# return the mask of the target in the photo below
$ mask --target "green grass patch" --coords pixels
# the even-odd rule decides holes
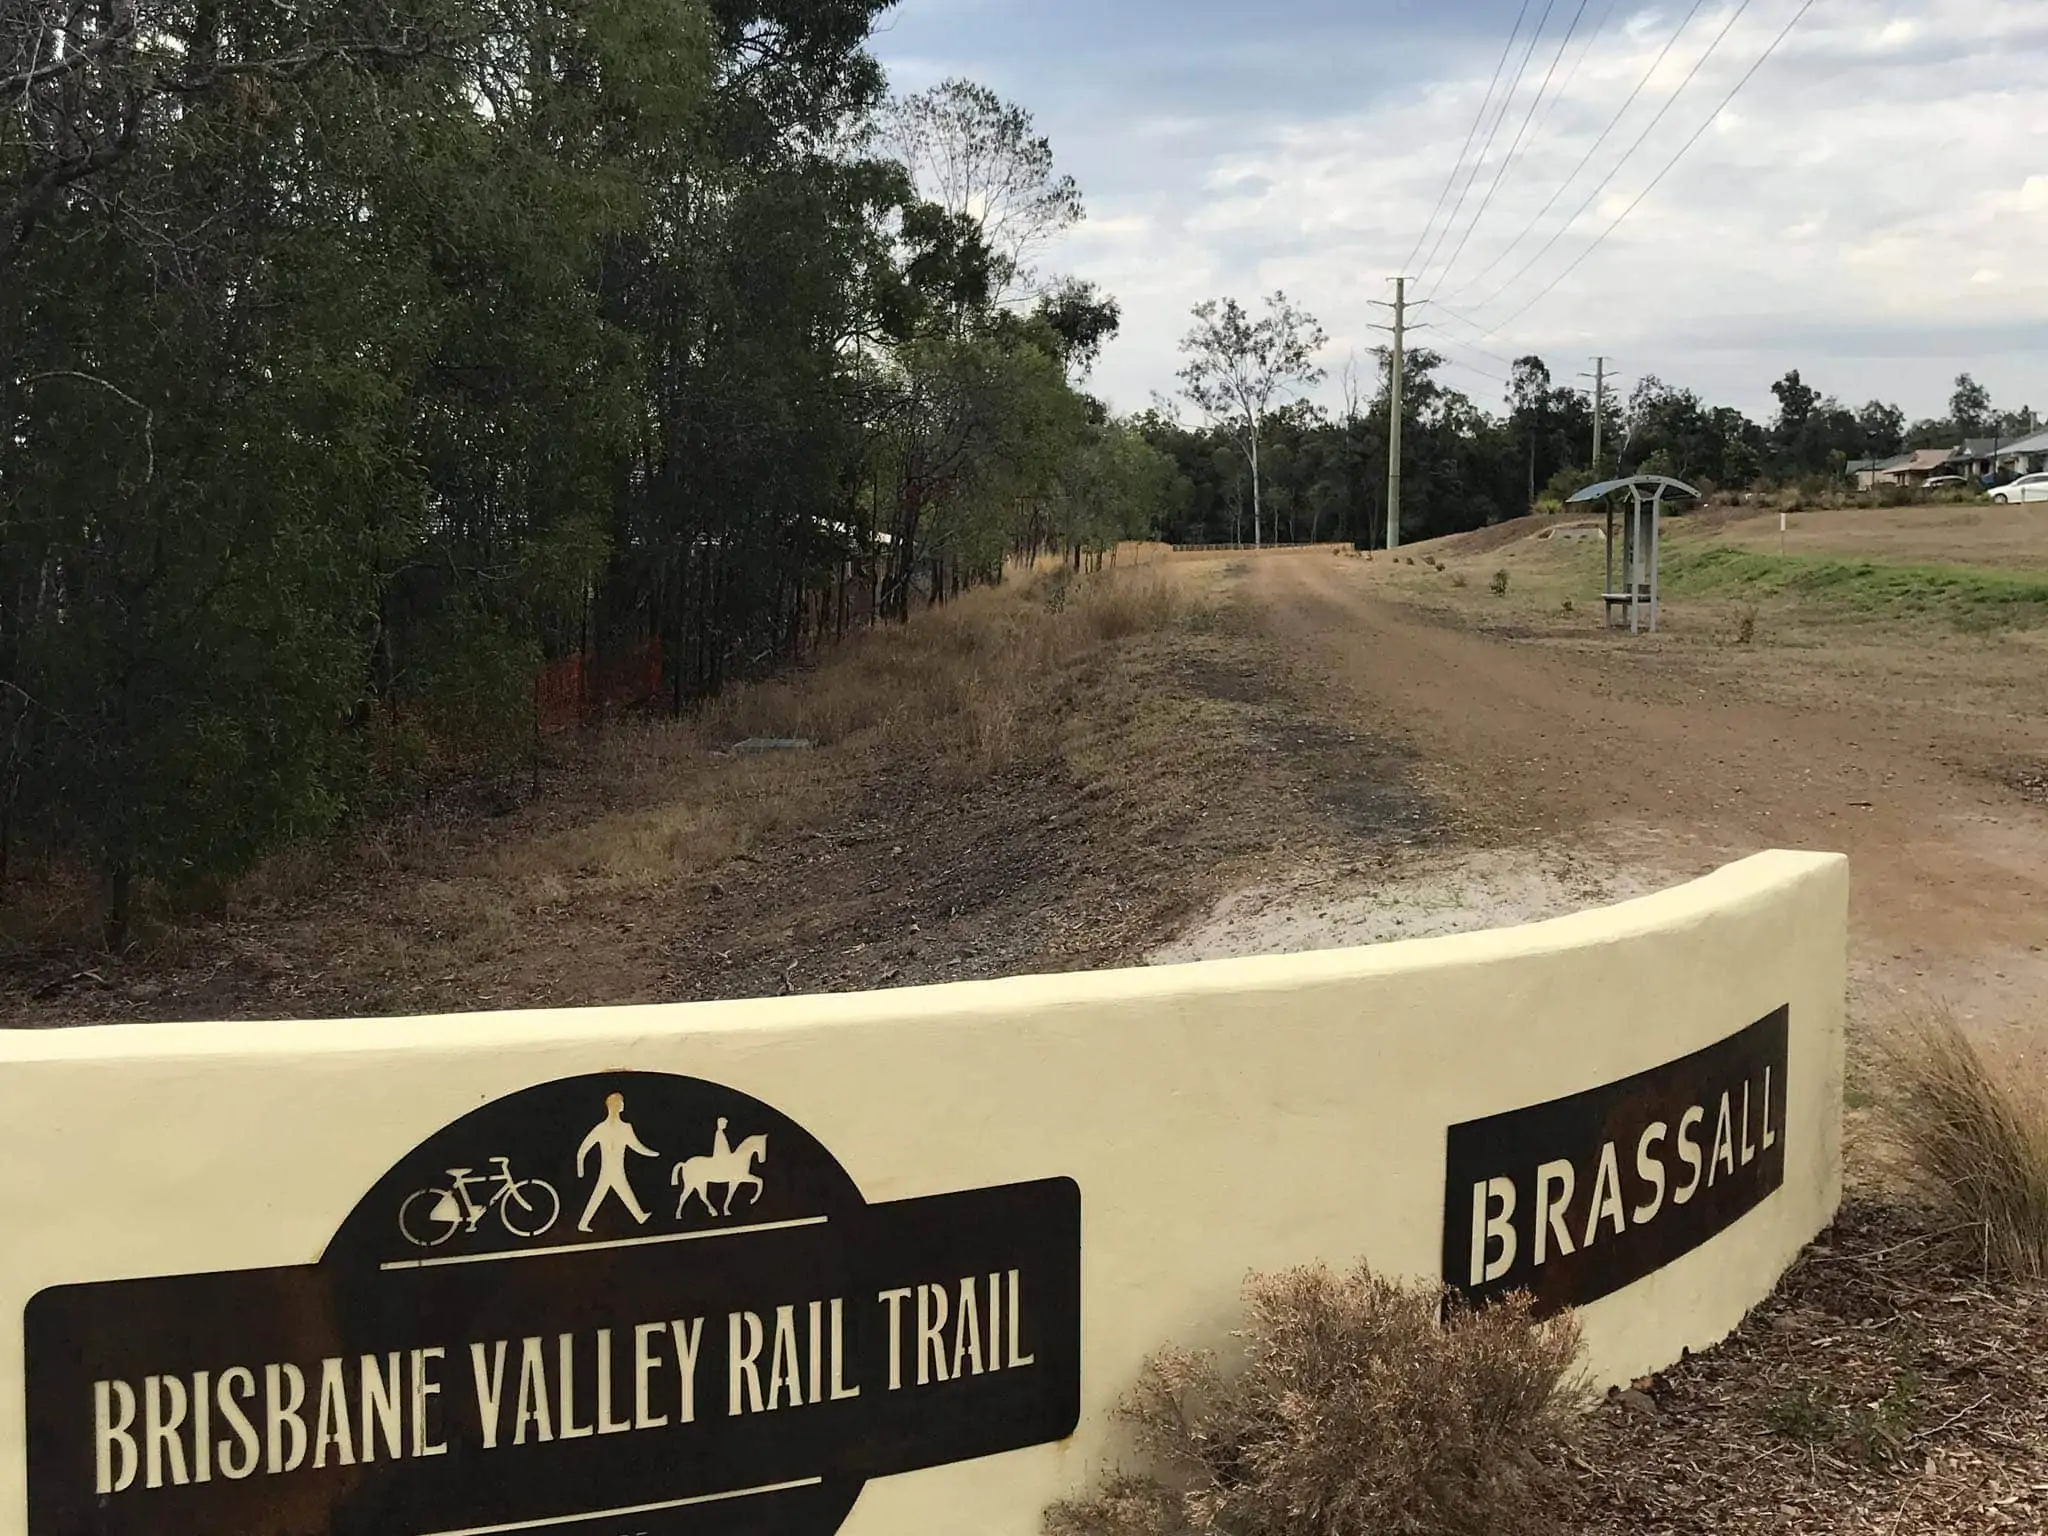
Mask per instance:
[[[1945,618],[1960,628],[1976,630],[2048,624],[2048,578],[1987,568],[1761,553],[1717,543],[1701,547],[1670,547],[1663,557],[1665,590],[1671,595],[1788,596],[1867,614],[1925,614]]]

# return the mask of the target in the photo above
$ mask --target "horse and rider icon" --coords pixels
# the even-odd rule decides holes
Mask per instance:
[[[750,1205],[758,1202],[764,1187],[762,1179],[751,1171],[755,1159],[765,1162],[767,1154],[766,1133],[746,1137],[736,1148],[727,1141],[727,1118],[718,1117],[711,1153],[677,1163],[669,1176],[671,1187],[681,1187],[676,1214],[680,1220],[693,1193],[700,1199],[707,1213],[716,1216],[730,1215],[733,1196],[743,1184],[751,1186]],[[707,1190],[715,1184],[724,1186],[726,1191],[722,1207],[714,1208]]]
[[[644,1226],[652,1217],[635,1194],[628,1167],[629,1153],[652,1158],[660,1155],[642,1143],[624,1114],[624,1096],[615,1092],[606,1097],[606,1117],[590,1131],[577,1151],[576,1174],[581,1179],[594,1151],[598,1174],[577,1230],[588,1234],[607,1197],[615,1197],[637,1224]],[[750,1204],[759,1201],[764,1181],[752,1171],[753,1162],[767,1160],[767,1135],[751,1135],[734,1148],[727,1139],[728,1118],[717,1119],[711,1153],[675,1163],[668,1183],[681,1189],[675,1216],[680,1220],[692,1195],[698,1196],[708,1214],[717,1217],[731,1214],[732,1198],[741,1186],[751,1186]],[[708,1192],[711,1185],[724,1186],[723,1208],[713,1205]]]

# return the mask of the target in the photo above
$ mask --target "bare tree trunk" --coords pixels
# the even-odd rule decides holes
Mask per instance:
[[[1262,508],[1258,429],[1255,420],[1252,425],[1250,437],[1253,498],[1254,549],[1262,548],[1261,517]]]

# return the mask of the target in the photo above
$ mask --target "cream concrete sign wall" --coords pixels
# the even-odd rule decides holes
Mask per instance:
[[[519,1530],[613,1536],[775,1531],[800,1536],[1023,1536],[1115,1454],[1109,1411],[1157,1346],[1221,1342],[1246,1273],[1319,1260],[1447,1282],[1477,1298],[1528,1288],[1545,1308],[1580,1306],[1596,1376],[1621,1381],[1723,1337],[1838,1205],[1847,868],[1838,857],[1771,853],[1647,899],[1526,928],[1349,951],[823,998],[400,1020],[115,1027],[0,1038],[0,1498],[0,1536],[494,1536]]]

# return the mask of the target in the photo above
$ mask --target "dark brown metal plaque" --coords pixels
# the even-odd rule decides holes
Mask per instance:
[[[752,1098],[706,1081],[662,1074],[610,1073],[548,1083],[485,1106],[437,1134],[393,1168],[349,1215],[318,1265],[56,1287],[34,1297],[25,1317],[30,1536],[509,1536],[509,1532],[824,1536],[838,1529],[866,1480],[1058,1440],[1072,1433],[1079,1414],[1079,1189],[1065,1178],[869,1206],[838,1162],[797,1124]]]
[[[1444,1282],[1476,1303],[1525,1289],[1545,1314],[1598,1299],[1637,1281],[1727,1229],[1782,1186],[1785,1167],[1788,1010],[1781,1007],[1745,1030],[1678,1061],[1575,1095],[1449,1128],[1442,1253]]]

